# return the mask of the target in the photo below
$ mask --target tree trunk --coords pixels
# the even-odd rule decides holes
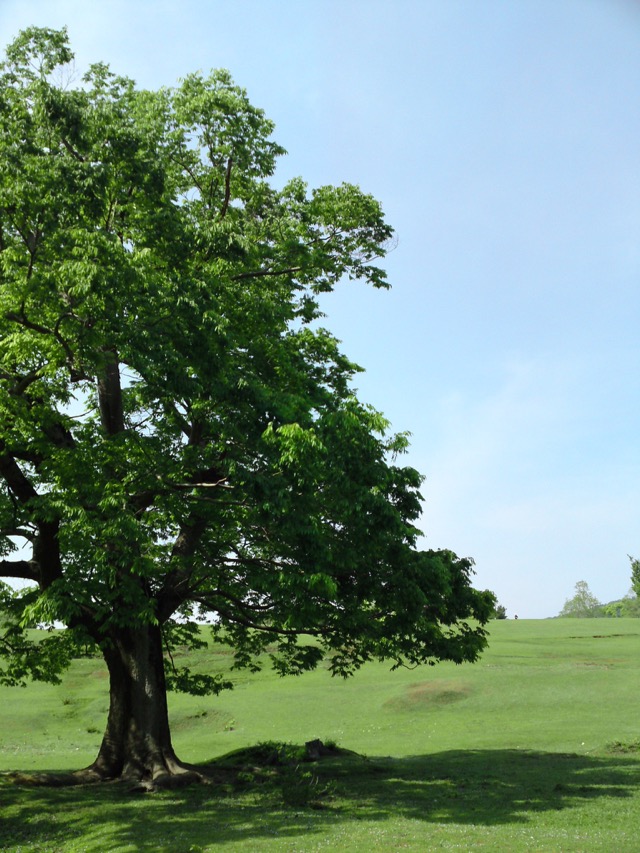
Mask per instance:
[[[103,650],[110,677],[110,706],[105,734],[96,760],[83,774],[101,780],[118,778],[138,782],[149,788],[194,780],[199,776],[178,760],[172,746],[169,725],[161,632],[159,627],[150,625],[114,631],[109,646]]]

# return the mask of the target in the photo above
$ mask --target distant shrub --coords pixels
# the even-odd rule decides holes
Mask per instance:
[[[604,615],[610,617],[625,617],[640,618],[640,599],[634,593],[630,593],[622,599],[610,602],[603,606]]]

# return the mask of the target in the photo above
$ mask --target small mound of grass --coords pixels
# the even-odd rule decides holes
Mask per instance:
[[[279,797],[284,805],[298,808],[327,809],[326,801],[334,795],[332,782],[321,781],[317,774],[303,766],[320,759],[356,754],[331,742],[325,743],[317,739],[302,745],[271,741],[232,751],[214,760],[205,770],[206,774],[221,781],[221,773],[230,791],[255,791],[264,794],[279,792]]]
[[[269,741],[232,751],[218,758],[213,762],[213,766],[224,767],[245,767],[249,766],[266,767],[276,767],[294,764],[305,760],[305,747],[297,745],[273,741]]]
[[[403,695],[387,700],[382,707],[395,711],[414,711],[424,707],[446,705],[461,701],[468,697],[471,692],[471,688],[467,683],[456,680],[435,680],[408,685]]]
[[[248,747],[234,750],[216,759],[211,766],[226,768],[263,767],[282,767],[296,765],[300,763],[315,761],[321,758],[354,755],[351,751],[339,747],[333,742],[329,741],[325,743],[317,739],[300,745],[275,741],[267,741]]]

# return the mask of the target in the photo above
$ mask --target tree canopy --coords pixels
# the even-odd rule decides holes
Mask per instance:
[[[628,593],[621,599],[607,603],[604,607],[604,612],[607,616],[626,617],[632,617],[636,618],[640,617],[640,560],[629,555],[631,567],[631,587]]]
[[[577,617],[581,618],[590,617],[595,617],[603,615],[602,604],[591,592],[586,581],[578,581],[575,586],[575,595],[571,598],[566,600],[564,605],[559,615],[561,617]]]
[[[640,560],[636,558],[630,556],[631,570],[631,574],[632,590],[636,596],[640,597]]]
[[[471,587],[472,561],[449,552],[419,550],[420,473],[399,463],[408,437],[390,433],[385,417],[355,397],[351,381],[359,369],[341,352],[339,343],[322,325],[318,297],[350,278],[384,289],[389,285],[379,264],[393,234],[377,201],[351,184],[310,189],[298,178],[279,188],[271,178],[283,150],[272,138],[273,125],[225,71],[188,75],[177,88],[147,91],[96,63],[74,88],[64,74],[72,55],[65,31],[32,28],[12,42],[0,70],[0,577],[28,582],[21,592],[2,584],[0,646],[5,658],[0,680],[55,679],[80,644],[93,643],[105,657],[111,680],[111,702],[105,738],[92,772],[97,778],[124,776],[151,779],[183,770],[171,747],[166,710],[166,688],[213,693],[229,685],[228,677],[204,678],[162,662],[176,644],[203,642],[197,622],[211,622],[214,639],[232,645],[236,666],[257,666],[266,653],[281,674],[302,672],[326,658],[332,674],[349,675],[369,659],[388,659],[394,666],[476,659],[487,641],[483,627],[493,611],[494,596]],[[43,642],[29,642],[23,628],[30,623],[64,624]]]

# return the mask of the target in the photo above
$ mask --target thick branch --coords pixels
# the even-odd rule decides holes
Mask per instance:
[[[24,327],[37,332],[41,334],[50,335],[54,334],[53,330],[39,324],[31,321],[25,316],[23,312],[19,313],[15,312],[5,312],[5,319],[15,322]]]
[[[35,466],[41,465],[44,460],[43,454],[37,451],[33,451],[24,449],[13,450],[12,455],[15,460],[19,460]]]
[[[43,431],[49,440],[58,447],[71,448],[75,447],[75,440],[71,432],[60,423],[58,423],[44,427]]]
[[[0,536],[11,537],[19,537],[31,541],[33,540],[34,536],[33,530],[17,526],[16,527],[0,528]]]
[[[59,520],[37,522],[38,533],[34,541],[33,552],[33,560],[38,564],[38,579],[42,587],[46,588],[62,576],[62,565],[58,535],[59,531]]]
[[[17,464],[12,454],[6,452],[6,447],[4,442],[0,441],[0,474],[4,479],[13,495],[22,503],[26,503],[38,496],[36,490]]]
[[[61,137],[61,141],[63,145],[66,149],[77,161],[81,162],[85,162],[85,158],[77,151],[65,137]]]
[[[0,577],[31,580],[37,583],[41,580],[38,569],[38,565],[35,561],[19,560],[14,561],[8,560],[0,560]]]
[[[3,372],[0,378],[9,381],[15,380],[13,387],[8,388],[8,393],[12,396],[21,396],[28,388],[32,384],[36,381],[41,378],[41,369],[31,371],[31,372],[22,377],[18,377],[18,375],[9,374]]]
[[[191,523],[183,525],[175,541],[172,551],[172,559],[176,564],[176,569],[167,576],[162,590],[158,596],[158,616],[161,622],[165,622],[189,596],[190,592],[189,586],[193,572],[189,565],[190,559],[194,554],[198,544],[207,527],[207,522],[203,519],[192,519]]]

